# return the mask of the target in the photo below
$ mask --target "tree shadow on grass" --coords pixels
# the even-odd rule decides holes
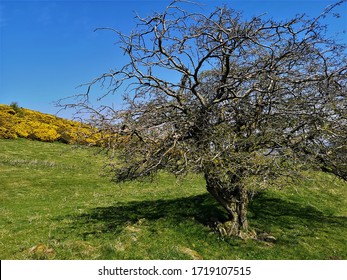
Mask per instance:
[[[347,228],[347,217],[327,215],[313,206],[305,205],[298,203],[289,201],[279,198],[270,197],[265,193],[261,193],[255,197],[250,204],[249,210],[251,220],[265,230],[270,227],[274,228],[283,229],[289,231],[296,228],[305,227],[311,231],[311,232],[323,228],[338,228],[343,229]]]
[[[136,223],[144,219],[149,222],[161,220],[165,221],[169,224],[173,225],[186,220],[194,220],[201,224],[208,225],[213,220],[223,220],[226,216],[224,212],[218,206],[212,197],[208,194],[202,194],[202,195],[166,200],[140,201],[136,201],[125,203],[119,203],[113,206],[92,208],[89,212],[71,218],[74,220],[73,225],[74,228],[81,227],[85,228],[84,236],[95,234],[110,233],[117,234],[121,232],[127,225]]]
[[[78,228],[80,233],[85,237],[89,235],[100,235],[109,233],[116,234],[120,233],[127,225],[132,224],[144,219],[149,222],[161,220],[166,221],[169,226],[173,226],[178,223],[189,220],[205,226],[211,226],[216,220],[225,221],[226,214],[209,194],[202,194],[202,195],[166,200],[144,201],[136,201],[125,203],[119,203],[113,206],[92,208],[89,212],[73,217],[73,228]],[[256,225],[262,230],[266,231],[269,226],[290,231],[296,227],[305,226],[313,230],[322,226],[328,226],[342,228],[346,228],[347,224],[347,217],[342,217],[326,216],[320,211],[313,207],[287,201],[280,198],[275,198],[269,197],[265,194],[260,194],[250,203],[249,212],[251,226]]]

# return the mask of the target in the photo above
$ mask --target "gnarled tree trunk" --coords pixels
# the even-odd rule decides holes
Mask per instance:
[[[205,177],[207,185],[207,189],[212,196],[222,205],[227,212],[229,216],[228,221],[222,224],[218,225],[218,229],[221,234],[225,236],[238,236],[242,238],[247,238],[249,235],[249,230],[247,216],[247,210],[249,199],[247,190],[243,187],[237,185],[233,187],[231,181],[229,186],[229,184],[224,183],[215,176],[211,176],[210,174],[205,174]]]

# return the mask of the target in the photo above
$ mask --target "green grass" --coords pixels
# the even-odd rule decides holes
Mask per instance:
[[[265,231],[277,237],[276,243],[228,238],[222,239],[207,226],[211,218],[223,217],[224,213],[205,190],[202,176],[193,175],[178,184],[174,177],[165,173],[158,174],[153,181],[131,182],[116,185],[110,182],[110,178],[102,174],[102,156],[95,154],[95,150],[87,149],[74,149],[70,146],[58,143],[46,143],[19,139],[17,140],[0,140],[0,259],[7,259],[347,259],[347,184],[329,175],[321,173],[308,173],[306,180],[281,190],[270,190],[254,198],[250,204],[249,219],[250,225],[259,231]]]

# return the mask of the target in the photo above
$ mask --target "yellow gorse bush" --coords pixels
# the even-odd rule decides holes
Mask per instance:
[[[92,145],[102,145],[103,139],[102,135],[93,128],[85,124],[78,122],[69,120],[27,109],[0,104],[0,138],[10,139],[14,139],[18,137],[31,139],[48,142],[59,141],[66,143],[73,144],[78,143]]]

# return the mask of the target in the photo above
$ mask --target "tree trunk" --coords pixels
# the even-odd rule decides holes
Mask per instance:
[[[232,187],[228,184],[224,183],[216,177],[205,174],[205,177],[207,185],[207,189],[212,196],[222,205],[227,212],[229,216],[229,218],[227,222],[218,225],[217,228],[222,235],[227,236],[238,236],[242,238],[246,238],[249,236],[249,232],[247,216],[247,209],[249,200],[248,197],[248,193],[243,187],[237,186]]]

